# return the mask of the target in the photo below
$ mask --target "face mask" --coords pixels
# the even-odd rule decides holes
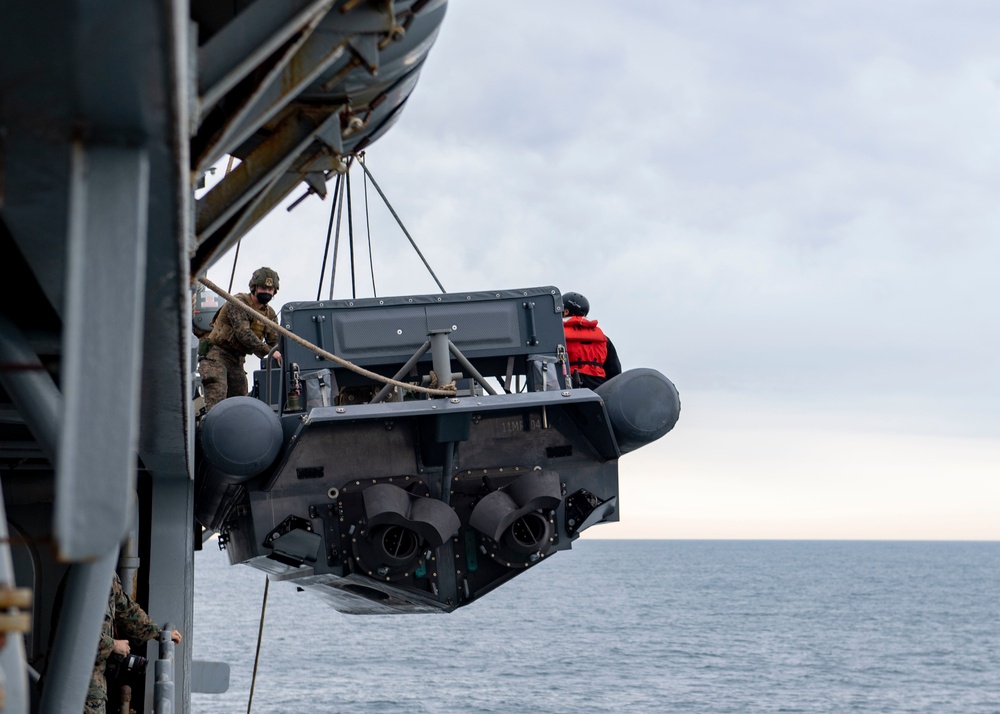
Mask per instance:
[[[256,297],[257,301],[264,305],[266,305],[272,298],[274,296],[268,293],[257,292]]]

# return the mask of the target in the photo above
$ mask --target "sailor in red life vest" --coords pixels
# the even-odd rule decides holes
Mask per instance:
[[[563,313],[567,354],[570,365],[573,386],[594,389],[609,379],[621,373],[621,365],[613,344],[598,326],[598,321],[585,319],[589,311],[589,302],[583,295],[573,292],[563,294]]]

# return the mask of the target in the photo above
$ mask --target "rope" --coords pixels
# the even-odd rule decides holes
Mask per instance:
[[[258,667],[266,607],[268,595],[269,579],[265,575],[265,585],[260,620],[255,659],[251,684],[248,701],[247,714],[251,712],[252,701]]]
[[[456,389],[453,382],[440,389],[434,389],[406,383],[392,379],[363,368],[331,353],[309,342],[295,334],[278,323],[271,320],[222,289],[206,277],[201,277],[198,281],[222,297],[230,304],[235,306],[263,324],[274,329],[280,334],[294,342],[327,359],[360,375],[370,379],[395,386],[408,391],[427,394],[433,396],[454,396]]]

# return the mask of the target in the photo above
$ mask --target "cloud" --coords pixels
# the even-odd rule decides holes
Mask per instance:
[[[803,421],[828,412],[843,420],[836,428],[972,438],[999,432],[1000,342],[995,313],[999,303],[1000,227],[998,148],[1000,57],[993,31],[997,9],[984,3],[664,3],[651,1],[614,5],[589,2],[512,3],[500,8],[455,1],[399,124],[368,151],[368,165],[448,291],[550,285],[585,293],[628,367],[655,366],[676,381],[687,406],[705,398],[721,410],[749,401],[762,412],[787,410]],[[280,299],[314,299],[330,205],[312,198],[288,214],[278,210],[245,240],[244,274],[263,261],[292,276]],[[419,259],[369,187],[374,267],[380,295],[437,292]],[[357,218],[358,294],[371,294],[365,227]],[[349,268],[342,245],[337,296],[349,295]],[[884,480],[906,489],[902,473]]]

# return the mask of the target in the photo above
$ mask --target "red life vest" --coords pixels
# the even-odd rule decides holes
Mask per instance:
[[[607,339],[603,332],[598,326],[597,320],[588,320],[581,316],[572,316],[564,321],[567,353],[571,370],[601,378],[606,378],[604,366],[607,358]]]

